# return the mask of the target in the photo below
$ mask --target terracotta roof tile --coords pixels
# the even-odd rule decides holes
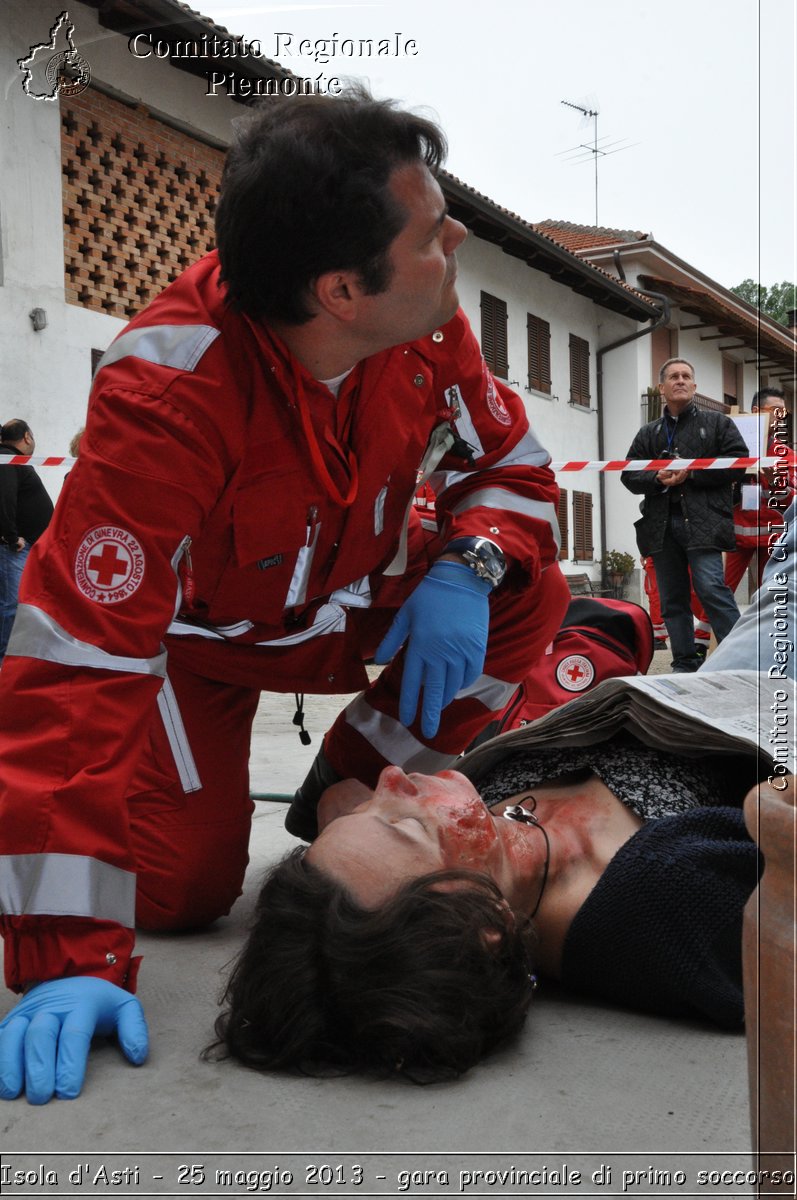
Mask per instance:
[[[535,229],[546,234],[572,252],[577,252],[590,248],[618,245],[650,239],[653,235],[639,231],[610,229],[612,228],[580,225],[571,222],[548,219],[534,224]]]
[[[574,247],[565,243],[561,238],[549,230],[548,226],[559,228],[568,224],[555,222],[532,223],[506,208],[452,174],[446,171],[440,171],[443,187],[446,178],[453,180],[458,186],[474,196],[488,203],[495,211],[508,217],[531,232],[540,236],[572,254],[582,264],[587,263],[596,272],[614,285],[618,285],[633,296],[649,305],[652,301],[637,290],[614,275],[586,259],[576,256]],[[628,235],[636,240],[650,235]],[[588,228],[572,225],[573,230]],[[617,240],[630,240],[620,235]]]

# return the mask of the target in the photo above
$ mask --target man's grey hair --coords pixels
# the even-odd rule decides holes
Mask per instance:
[[[672,364],[680,363],[689,367],[692,373],[693,381],[695,377],[695,372],[693,364],[684,358],[680,357],[674,357],[665,361],[660,368],[659,373],[659,383],[664,382],[667,370]]]

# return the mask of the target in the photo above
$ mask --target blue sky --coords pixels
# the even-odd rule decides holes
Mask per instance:
[[[554,217],[591,225],[595,217],[594,157],[586,151],[580,164],[569,151],[593,140],[593,122],[561,104],[564,99],[598,112],[599,159],[598,216],[601,224],[650,232],[669,249],[728,287],[749,276],[768,284],[795,278],[795,7],[791,0],[624,0],[490,0],[481,13],[458,0],[386,0],[369,3],[259,3],[255,0],[194,0],[191,5],[237,34],[261,41],[263,52],[273,58],[288,46],[276,34],[293,34],[293,56],[281,52],[278,60],[297,74],[366,77],[377,95],[394,96],[410,106],[431,109],[450,139],[449,170],[529,221]],[[296,53],[301,38],[313,43],[337,33],[342,38],[415,40],[417,52],[377,58],[334,56],[326,64]]]

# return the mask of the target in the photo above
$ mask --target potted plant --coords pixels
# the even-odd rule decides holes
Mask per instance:
[[[611,585],[617,596],[621,597],[625,584],[635,565],[635,558],[629,553],[613,549],[604,552],[602,559],[602,566],[605,578]]]

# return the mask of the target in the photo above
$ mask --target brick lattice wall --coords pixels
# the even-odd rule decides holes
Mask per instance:
[[[155,119],[141,106],[131,108],[90,88],[78,96],[61,100],[65,289],[67,302],[124,318],[131,318],[185,268],[214,246],[213,213],[225,154]]]

